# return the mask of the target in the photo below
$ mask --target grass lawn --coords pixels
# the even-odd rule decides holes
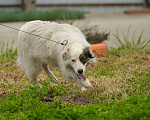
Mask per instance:
[[[107,56],[103,56],[98,58],[98,62],[88,67],[86,73],[87,78],[92,82],[93,88],[87,88],[87,92],[82,92],[78,90],[77,83],[69,84],[64,81],[58,68],[50,68],[59,80],[60,86],[56,84],[49,81],[45,73],[42,71],[38,78],[39,83],[44,87],[41,89],[38,87],[31,87],[29,82],[26,77],[25,73],[21,69],[17,67],[15,62],[17,58],[17,50],[8,49],[4,52],[1,51],[0,60],[0,120],[12,120],[16,119],[18,120],[22,119],[27,120],[62,119],[68,119],[73,120],[77,119],[84,120],[88,120],[95,119],[93,120],[106,119],[143,119],[150,119],[150,52],[145,50],[141,51],[137,51],[129,49],[121,49],[111,50]]]
[[[52,20],[59,20],[74,19],[72,20],[76,19],[80,19],[84,18],[84,12],[74,10],[62,9],[53,9],[55,10],[45,11],[38,11],[28,12],[18,11],[10,12],[4,11],[0,11],[0,22],[6,22],[21,21],[26,21],[39,20],[43,20],[47,21]]]

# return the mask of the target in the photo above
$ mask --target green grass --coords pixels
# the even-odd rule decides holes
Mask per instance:
[[[84,12],[72,10],[62,9],[53,9],[55,10],[47,11],[41,11],[25,12],[20,11],[10,12],[4,11],[0,11],[0,22],[7,22],[20,21],[24,21],[39,20],[50,20],[67,19],[65,18],[70,19],[80,19],[84,18]]]
[[[0,63],[12,62],[16,62],[15,61],[17,58],[17,49],[13,49],[13,47],[12,47],[14,43],[14,39],[9,47],[8,42],[7,45],[4,41],[0,41]]]
[[[101,104],[89,104],[86,106],[81,105],[75,106],[67,106],[61,99],[57,98],[52,104],[48,104],[45,102],[40,102],[41,97],[47,96],[48,92],[50,88],[46,88],[40,89],[37,87],[30,87],[29,90],[23,91],[19,93],[19,95],[15,94],[17,93],[12,93],[8,98],[7,96],[7,100],[1,100],[0,107],[0,116],[1,120],[6,119],[12,120],[15,119],[31,119],[35,120],[50,119],[63,119],[61,120],[68,119],[72,119],[70,120],[79,119],[84,119],[88,120],[93,119],[114,119],[112,120],[119,119],[150,119],[150,95],[149,95],[145,97],[141,94],[134,96],[133,96],[126,100],[122,100],[118,103],[116,100],[109,102]],[[64,87],[62,86],[56,88],[56,86],[51,87],[53,88],[54,93],[51,94],[51,96],[55,96],[60,95],[67,94],[67,92],[62,93],[62,91],[65,91]]]
[[[37,88],[33,88],[30,90],[25,91],[19,93],[19,96],[14,93],[11,94],[7,101],[2,101],[0,105],[1,109],[0,110],[1,115],[1,119],[5,118],[6,119],[34,119],[43,119],[47,118],[60,119],[146,119],[150,118],[150,110],[149,112],[150,106],[150,102],[149,100],[150,96],[147,96],[147,98],[142,97],[144,96],[139,95],[132,97],[129,99],[125,101],[118,102],[114,101],[109,103],[101,104],[90,104],[86,106],[78,105],[80,106],[70,106],[64,107],[60,109],[57,108],[58,106],[50,105],[42,102],[38,102],[40,101],[40,97],[44,96],[47,94],[45,90],[38,90]],[[62,105],[63,104],[59,102],[59,104],[57,103],[59,106]]]
[[[77,89],[77,84],[71,84],[65,83],[64,79],[61,76],[59,69],[55,68],[51,68],[54,74],[58,77],[60,85],[54,83],[50,83],[43,71],[38,78],[39,83],[42,85],[42,88],[36,87],[31,87],[29,82],[26,77],[24,71],[20,70],[21,69],[16,66],[15,62],[17,58],[17,50],[12,50],[12,47],[9,48],[7,44],[1,43],[0,46],[1,50],[0,61],[0,79],[1,77],[0,86],[0,119],[3,120],[18,120],[22,119],[27,120],[37,120],[50,119],[54,120],[61,119],[65,120],[66,119],[73,120],[77,119],[82,120],[92,120],[90,119],[99,120],[110,119],[114,120],[118,119],[141,120],[146,120],[150,119],[150,65],[149,67],[150,59],[150,55],[148,50],[142,50],[128,49],[120,48],[109,51],[109,55],[98,58],[98,62],[88,67],[86,73],[87,78],[92,82],[93,88],[87,88],[87,92],[82,92]],[[80,105],[73,104],[73,99],[69,97],[70,94],[80,95],[87,99],[89,99],[94,102],[94,104]],[[49,98],[53,99],[53,102],[42,102],[41,98]],[[67,94],[70,104],[63,99],[63,98]]]
[[[128,29],[126,34],[124,33],[122,33],[122,37],[123,36],[121,39],[121,35],[120,37],[119,33],[117,29],[116,34],[114,34],[114,41],[116,44],[124,49],[129,49],[138,50],[142,50],[150,47],[150,39],[147,39],[143,38],[144,29],[142,32],[141,32],[138,38],[135,38],[136,31],[134,30],[133,34],[131,31],[131,25]]]

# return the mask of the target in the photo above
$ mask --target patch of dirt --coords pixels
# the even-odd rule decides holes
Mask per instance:
[[[74,94],[68,94],[70,95],[65,95],[60,97],[63,101],[67,103],[67,105],[82,105],[80,104],[85,105],[89,104],[87,103],[95,104],[93,103],[97,103],[99,102],[94,102],[89,99],[84,97],[80,95]],[[41,98],[41,100],[42,102],[53,103],[55,98]]]
[[[140,59],[147,61],[149,61],[149,58],[145,57],[143,57]]]

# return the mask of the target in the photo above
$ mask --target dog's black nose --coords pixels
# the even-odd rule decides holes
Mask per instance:
[[[83,73],[83,69],[78,69],[78,73],[81,74]]]

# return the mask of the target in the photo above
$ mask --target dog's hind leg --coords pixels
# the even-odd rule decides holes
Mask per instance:
[[[35,83],[35,86],[40,86],[40,89],[41,87],[37,80],[37,77],[41,70],[42,69],[38,66],[34,66],[30,64],[30,66],[26,71],[28,79],[32,81],[31,82]],[[33,85],[33,84],[32,83],[32,85]]]
[[[35,82],[35,86],[40,86],[40,88],[42,88],[40,84],[38,83],[37,78],[37,74],[31,73],[33,74],[29,74],[28,77],[34,84]],[[33,85],[33,84],[32,83],[32,85]]]
[[[55,81],[58,83],[58,80],[55,75],[51,72],[49,68],[46,64],[42,64],[42,68],[46,73],[49,79],[50,80],[51,80],[50,77],[52,75]]]
[[[27,63],[26,61],[25,69],[28,79],[32,81],[31,82],[35,83],[35,86],[40,86],[41,89],[41,87],[39,83],[38,84],[37,77],[38,75],[41,71],[41,67],[39,63],[35,61],[34,63],[30,61],[28,61]],[[33,85],[33,84],[32,83],[32,85]]]

